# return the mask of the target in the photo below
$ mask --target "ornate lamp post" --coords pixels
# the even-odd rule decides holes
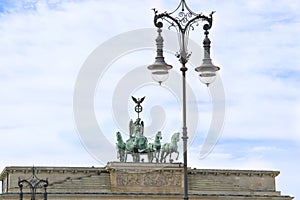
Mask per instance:
[[[211,29],[213,20],[212,16],[214,12],[213,12],[208,16],[201,14],[197,14],[192,11],[187,5],[185,0],[181,0],[178,6],[174,11],[170,12],[164,12],[159,15],[157,10],[153,9],[155,14],[154,19],[154,24],[158,29],[158,36],[156,40],[157,50],[157,55],[154,64],[148,66],[148,69],[151,71],[153,79],[160,84],[168,78],[168,71],[173,67],[164,61],[163,52],[163,39],[161,35],[163,25],[162,21],[165,21],[169,23],[169,28],[174,26],[177,31],[179,40],[179,51],[176,55],[179,59],[181,65],[180,71],[182,72],[183,110],[183,130],[182,134],[183,146],[184,178],[184,199],[188,200],[188,183],[187,160],[187,142],[188,138],[187,134],[186,115],[186,72],[188,69],[186,66],[191,55],[188,51],[188,44],[189,34],[190,30],[194,30],[194,26],[197,26],[200,21],[204,22],[203,28],[205,37],[203,42],[204,50],[204,57],[200,66],[195,68],[195,72],[199,72],[200,81],[208,86],[214,81],[216,77],[216,73],[220,68],[214,65],[210,57],[210,45],[211,41],[208,37],[210,28]],[[172,15],[177,15],[175,17]]]
[[[23,200],[23,188],[24,184],[28,186],[30,186],[29,187],[31,191],[31,200],[35,200],[36,198],[36,190],[43,187],[44,188],[44,192],[43,197],[44,195],[44,200],[47,200],[47,187],[49,183],[48,184],[48,179],[44,180],[45,179],[40,179],[36,176],[35,172],[35,168],[33,166],[32,171],[32,176],[28,179],[20,179],[19,177],[18,184],[18,185],[20,189],[20,200]]]

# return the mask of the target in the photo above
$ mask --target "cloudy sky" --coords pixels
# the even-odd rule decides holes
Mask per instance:
[[[126,128],[129,118],[136,119],[130,95],[147,96],[144,105],[143,118],[146,124],[153,124],[152,129],[158,128],[165,132],[164,142],[168,142],[171,132],[180,131],[181,116],[180,83],[179,74],[172,72],[165,86],[161,87],[151,82],[151,75],[140,72],[141,67],[151,64],[155,55],[154,49],[149,49],[149,43],[154,43],[154,37],[145,37],[151,34],[154,7],[162,12],[166,10],[170,11],[176,8],[174,1],[164,0],[133,0],[129,1],[77,0],[0,0],[0,135],[1,141],[0,152],[0,167],[20,165],[33,166],[103,166],[106,162],[117,159],[114,152],[107,154],[102,141],[108,141],[108,145],[114,146],[115,130],[121,130],[126,138]],[[192,128],[189,146],[189,166],[199,168],[277,170],[282,171],[277,180],[278,190],[296,197],[300,195],[297,187],[300,183],[300,177],[298,172],[300,149],[300,95],[299,91],[300,77],[300,3],[296,0],[197,1],[189,0],[188,4],[196,12],[207,14],[214,10],[214,23],[210,35],[212,42],[212,56],[214,63],[221,66],[219,86],[225,94],[225,120],[220,120],[222,131],[213,151],[203,158],[199,156],[201,146],[206,137],[212,120],[213,96],[199,80],[191,65],[187,74],[190,88],[189,104],[192,111],[196,101],[196,112],[189,112],[189,124]],[[93,110],[97,124],[98,130],[83,129],[79,127],[93,122],[88,118],[76,120],[77,100],[86,98],[85,94],[75,92],[77,87],[84,88],[90,77],[83,75],[85,67],[95,71],[95,82],[92,95]],[[170,38],[166,58],[174,67],[174,71],[179,71],[172,44],[176,45],[176,40]],[[191,34],[191,39],[201,45],[203,34],[200,25]],[[191,60],[202,59],[194,50]]]

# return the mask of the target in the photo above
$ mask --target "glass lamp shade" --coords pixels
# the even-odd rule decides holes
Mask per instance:
[[[215,81],[216,77],[216,72],[215,72],[205,71],[207,72],[203,72],[199,73],[199,77],[200,81],[208,86]]]
[[[152,76],[153,80],[154,80],[160,84],[160,85],[165,81],[168,79],[169,75],[168,70],[163,70],[159,71],[154,71],[152,72]]]
[[[200,81],[208,86],[215,81],[216,77],[216,73],[220,68],[212,64],[210,58],[207,62],[204,58],[204,61],[202,65],[194,69],[199,73],[199,75]]]
[[[172,66],[168,64],[163,61],[161,62],[157,62],[157,61],[153,64],[148,66],[147,68],[151,71],[153,80],[157,81],[160,85],[165,81],[168,79],[169,74],[168,70],[172,68]]]

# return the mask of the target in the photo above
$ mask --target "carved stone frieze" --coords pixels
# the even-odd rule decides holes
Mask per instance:
[[[117,173],[116,176],[116,185],[119,187],[124,187],[124,186],[128,187],[135,186],[133,187],[139,186],[144,187],[142,186],[149,187],[171,187],[169,186],[181,187],[182,179],[182,178],[181,174],[175,174],[171,172],[166,172],[162,173],[158,172],[153,172],[151,173]]]
[[[110,172],[111,190],[117,192],[147,192],[151,191],[160,192],[166,192],[166,193],[182,191],[183,187],[183,178],[182,167],[178,164],[165,164],[143,163],[110,163],[107,168]]]

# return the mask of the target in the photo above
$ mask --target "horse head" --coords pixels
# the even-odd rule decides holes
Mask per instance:
[[[122,136],[120,132],[118,131],[117,133],[116,131],[117,143],[118,148],[124,149],[125,148],[125,144],[122,138]]]
[[[120,131],[116,132],[117,141],[119,142],[123,142],[122,136],[120,132],[118,132]]]
[[[171,145],[173,149],[174,148],[173,150],[177,151],[178,146],[177,145],[178,141],[179,143],[179,138],[180,134],[181,133],[177,132],[173,134],[171,138],[171,140],[170,147]]]
[[[118,132],[120,131],[116,132],[117,141],[120,142],[118,141],[122,140],[122,137],[120,132]]]
[[[158,131],[155,137],[156,140],[161,140],[162,138],[162,136],[161,131]]]
[[[173,142],[177,142],[175,143],[179,142],[179,137],[180,133],[178,132],[177,132],[173,134],[171,138],[172,143]]]

